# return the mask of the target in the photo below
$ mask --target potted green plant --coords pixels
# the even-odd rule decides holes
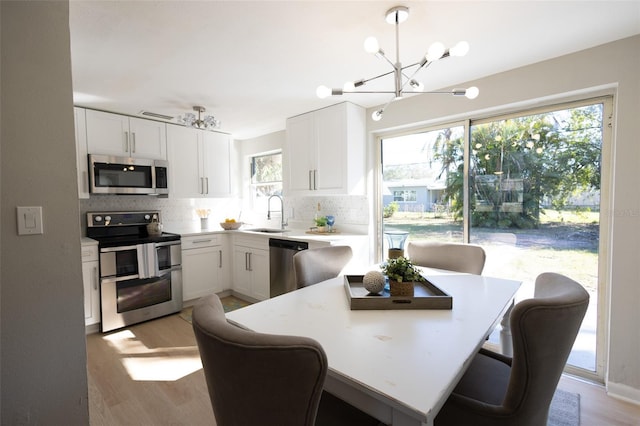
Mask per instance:
[[[317,232],[323,232],[326,230],[327,222],[327,217],[325,216],[315,217],[314,220],[317,230]]]
[[[412,263],[410,259],[403,257],[389,259],[381,267],[383,272],[389,279],[390,292],[391,296],[413,296],[414,282],[424,282],[425,280],[420,273],[419,269],[414,265]]]

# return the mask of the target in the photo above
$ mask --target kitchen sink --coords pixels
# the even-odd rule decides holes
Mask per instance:
[[[282,233],[290,231],[288,230],[284,230],[273,228],[252,228],[243,230],[251,232],[270,233]]]

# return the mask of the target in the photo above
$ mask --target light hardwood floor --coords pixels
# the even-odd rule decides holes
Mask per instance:
[[[176,314],[106,334],[94,334],[87,336],[90,421],[92,426],[135,425],[215,425],[214,419],[191,325]],[[581,395],[581,426],[640,425],[640,407],[607,396],[603,386],[563,376],[558,387]]]

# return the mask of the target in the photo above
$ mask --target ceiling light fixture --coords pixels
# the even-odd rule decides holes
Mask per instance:
[[[469,49],[468,42],[461,41],[450,49],[446,49],[442,43],[437,42],[432,44],[421,61],[403,67],[399,58],[399,24],[405,21],[409,15],[409,8],[404,6],[397,6],[388,10],[386,14],[386,22],[395,25],[396,53],[396,63],[391,61],[380,47],[375,37],[369,37],[365,39],[364,46],[365,51],[385,60],[392,66],[394,70],[374,77],[345,83],[343,89],[331,89],[326,86],[319,86],[316,91],[317,96],[322,99],[327,97],[349,93],[361,93],[392,94],[393,96],[383,107],[373,112],[372,117],[373,121],[379,121],[382,117],[385,110],[392,101],[401,98],[406,94],[430,93],[434,94],[450,94],[456,96],[465,96],[470,99],[476,98],[479,93],[478,87],[470,87],[466,89],[454,89],[450,91],[433,91],[425,92],[423,84],[414,78],[421,69],[426,68],[437,60],[453,56],[465,56]],[[369,82],[393,74],[395,87],[393,91],[369,91],[355,90]]]
[[[219,128],[221,125],[221,121],[216,119],[214,116],[207,115],[202,118],[200,115],[206,111],[205,107],[199,106],[194,106],[193,110],[197,112],[197,119],[195,114],[191,113],[187,113],[177,118],[178,123],[182,124],[186,126],[195,127],[201,129],[207,129],[207,130]]]

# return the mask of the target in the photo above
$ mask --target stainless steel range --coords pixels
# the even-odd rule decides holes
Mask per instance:
[[[105,332],[147,320],[178,312],[182,309],[181,241],[179,235],[170,233],[150,235],[146,226],[152,222],[160,222],[160,211],[146,211],[144,212],[87,212],[87,236],[99,241],[100,263],[101,310],[101,330]]]

